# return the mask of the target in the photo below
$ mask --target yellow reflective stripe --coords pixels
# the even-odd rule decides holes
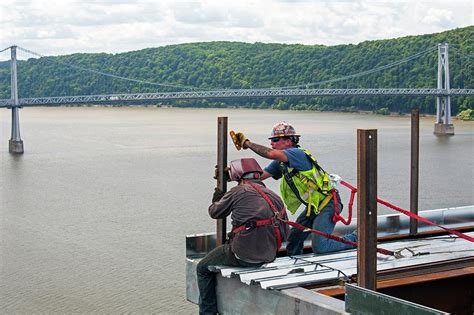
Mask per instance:
[[[310,189],[308,189],[308,204],[306,216],[309,217],[311,213],[312,197],[312,193]]]

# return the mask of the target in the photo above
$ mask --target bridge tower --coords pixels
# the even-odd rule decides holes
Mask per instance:
[[[451,111],[450,100],[451,100],[449,95],[442,95],[444,96],[437,96],[437,107],[436,122],[434,128],[434,135],[454,135],[454,127],[451,121]],[[449,94],[450,88],[449,70],[448,49],[448,43],[439,43],[438,46],[438,69],[437,88],[445,90]]]
[[[16,46],[12,46],[11,49],[11,98],[13,102],[12,109],[12,121],[11,138],[9,141],[9,152],[15,154],[20,154],[24,153],[23,142],[20,135],[19,116],[19,104],[17,82],[17,67]]]

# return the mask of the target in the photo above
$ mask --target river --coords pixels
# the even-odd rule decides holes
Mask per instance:
[[[351,183],[356,183],[356,128],[374,128],[378,130],[378,196],[409,209],[410,117],[394,117],[363,114],[226,109],[187,109],[132,107],[46,107],[20,109],[21,132],[25,148],[24,155],[15,156],[8,154],[8,140],[10,136],[10,110],[1,111],[1,144],[0,307],[3,313],[137,313],[188,314],[197,312],[197,307],[185,300],[185,235],[213,231],[216,224],[206,215],[215,183],[213,177],[216,155],[217,116],[229,116],[229,129],[241,130],[256,143],[268,144],[267,138],[274,123],[283,120],[290,121],[301,135],[301,144],[315,155],[324,168]],[[434,117],[422,117],[420,124],[420,209],[433,209],[474,204],[474,122],[455,121],[456,136],[450,137],[433,136]],[[236,151],[229,142],[229,159],[256,156],[248,151]],[[276,181],[268,181],[269,188],[278,189]],[[379,213],[391,213],[386,209],[379,208]],[[343,199],[347,204],[348,192],[344,192]],[[263,166],[268,162],[258,157]]]

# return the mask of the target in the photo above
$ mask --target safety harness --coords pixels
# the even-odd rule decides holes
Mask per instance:
[[[312,180],[302,175],[298,170],[294,169],[292,171],[288,171],[288,166],[282,162],[281,165],[282,172],[284,179],[298,200],[307,207],[307,211],[306,216],[309,217],[311,213],[312,199],[312,191],[317,191],[326,197],[319,203],[317,210],[318,213],[327,206],[327,205],[333,198],[335,209],[333,217],[333,222],[336,223],[340,220],[344,225],[349,225],[351,221],[352,208],[352,204],[355,192],[353,190],[351,195],[350,214],[346,221],[339,213],[337,197],[337,190],[333,188],[329,189],[330,183],[328,174],[319,164],[316,159],[312,156],[310,152],[305,149],[302,149],[306,156],[316,169],[317,176],[323,176],[322,183],[322,187],[317,186],[316,180]],[[302,198],[293,180],[293,176],[297,176],[303,184],[305,184],[308,189],[308,200],[306,201]]]
[[[281,210],[278,210],[274,204],[265,192],[257,185],[251,182],[245,182],[250,186],[258,192],[266,201],[269,205],[274,214],[271,218],[265,219],[247,221],[246,223],[240,226],[233,228],[232,230],[233,236],[243,231],[247,231],[260,226],[273,225],[277,244],[277,250],[280,249],[282,242],[280,227],[279,225],[280,221],[284,222],[283,220],[286,209],[285,209],[284,205]]]
[[[231,231],[234,235],[245,230],[249,230],[256,227],[261,226],[273,224],[274,228],[275,234],[277,242],[277,248],[278,250],[281,246],[282,241],[281,237],[281,233],[279,227],[279,222],[286,224],[302,231],[317,234],[326,238],[330,239],[350,245],[357,248],[357,243],[332,234],[309,228],[300,224],[284,219],[285,207],[280,210],[278,210],[274,204],[265,192],[257,185],[250,182],[245,183],[249,185],[253,188],[265,199],[270,206],[275,215],[272,218],[250,221],[245,224],[235,228]],[[377,248],[376,251],[382,254],[394,256],[396,254],[392,251],[381,248]]]

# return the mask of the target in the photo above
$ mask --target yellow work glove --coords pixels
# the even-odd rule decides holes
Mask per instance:
[[[240,132],[236,133],[232,130],[230,131],[230,135],[235,146],[237,150],[241,150],[242,148],[247,149],[244,146],[245,141],[248,140],[243,133]]]

